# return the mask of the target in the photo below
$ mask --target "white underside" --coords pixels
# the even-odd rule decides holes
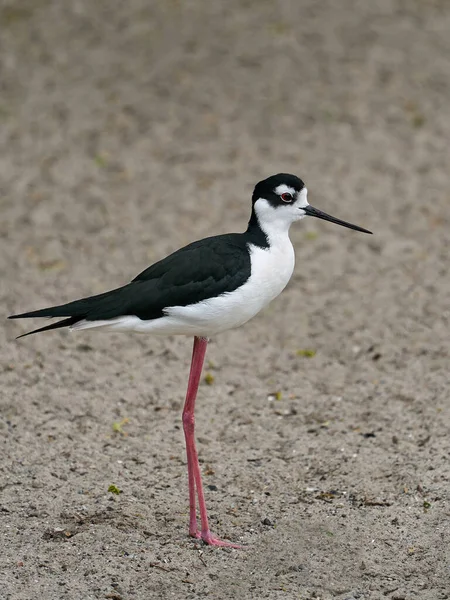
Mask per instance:
[[[251,245],[249,247],[251,258],[251,276],[244,285],[234,291],[187,306],[176,306],[165,309],[166,316],[153,320],[142,320],[135,316],[126,316],[104,321],[81,321],[72,326],[72,330],[95,328],[101,328],[106,331],[130,331],[160,335],[185,335],[209,337],[226,330],[238,327],[249,320],[281,293],[291,278],[295,260],[293,248],[287,230],[269,236],[270,247],[266,249]]]

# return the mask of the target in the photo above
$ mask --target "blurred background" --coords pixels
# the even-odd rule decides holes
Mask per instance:
[[[190,355],[190,340],[157,340],[137,336],[45,334],[16,343],[12,340],[35,323],[8,322],[1,332],[2,403],[8,523],[27,527],[9,540],[4,566],[10,576],[27,547],[59,565],[63,550],[41,541],[47,525],[79,528],[86,555],[81,559],[75,542],[64,546],[66,570],[61,577],[73,597],[106,597],[109,568],[123,577],[121,597],[128,599],[136,576],[144,587],[143,598],[223,591],[245,597],[398,598],[446,598],[448,578],[442,529],[448,504],[448,364],[450,209],[450,3],[445,0],[221,0],[108,1],[0,0],[0,294],[4,315],[67,301],[122,285],[151,263],[194,239],[246,228],[254,183],[279,171],[296,173],[307,183],[311,205],[374,231],[372,238],[308,218],[291,229],[298,265],[286,292],[248,326],[212,341],[207,368],[216,383],[203,389],[198,421],[200,454],[216,473],[210,483],[225,495],[209,494],[215,530],[253,545],[253,552],[239,564],[229,560],[227,578],[222,568],[223,552],[209,555],[208,578],[188,585],[154,570],[138,576],[120,554],[136,534],[147,562],[155,548],[181,571],[193,568],[185,535],[186,487],[182,441],[178,423]],[[33,577],[45,598],[58,598],[61,587],[30,558],[9,593],[24,593]],[[113,481],[126,490],[107,527],[91,516],[110,505],[105,491]],[[334,527],[336,497],[355,528]],[[106,551],[85,537],[87,523],[96,524],[95,539],[112,543]],[[138,507],[146,525],[120,526]],[[95,564],[96,573],[83,576],[79,561]],[[111,430],[111,423],[128,423],[126,436]],[[268,514],[278,528],[260,525]],[[82,525],[73,522],[73,511],[84,515]],[[157,533],[173,540],[167,547]],[[374,576],[389,572],[390,582]],[[250,459],[264,467],[256,473]],[[425,501],[435,508],[424,514]],[[364,504],[364,498],[386,504]]]

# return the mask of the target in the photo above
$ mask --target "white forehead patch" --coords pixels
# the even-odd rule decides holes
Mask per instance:
[[[274,190],[276,194],[281,195],[284,193],[289,193],[293,196],[295,196],[295,189],[285,184],[280,184]]]

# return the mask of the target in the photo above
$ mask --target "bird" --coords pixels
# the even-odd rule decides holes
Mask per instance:
[[[18,336],[22,337],[41,332],[67,327],[73,331],[95,329],[104,331],[149,333],[157,336],[174,335],[190,336],[194,337],[190,371],[182,418],[186,449],[189,493],[189,535],[211,546],[238,548],[242,546],[220,538],[213,534],[210,529],[195,439],[195,404],[208,342],[210,338],[227,330],[242,326],[278,296],[287,285],[293,273],[295,260],[294,249],[289,237],[290,225],[308,216],[331,222],[353,230],[370,234],[369,230],[339,219],[311,206],[308,202],[308,191],[303,181],[294,174],[278,173],[257,183],[252,194],[252,207],[247,229],[241,233],[230,233],[209,237],[190,243],[147,268],[126,285],[100,294],[43,309],[11,315],[10,319],[46,317],[63,319]],[[200,518],[200,528],[197,519],[197,501]]]

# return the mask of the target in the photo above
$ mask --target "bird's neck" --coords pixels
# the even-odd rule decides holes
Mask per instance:
[[[289,233],[290,223],[286,223],[286,221],[274,219],[267,223],[262,222],[253,208],[246,233],[250,238],[252,243],[263,248],[268,248],[278,243],[283,243],[290,242],[289,237]]]

